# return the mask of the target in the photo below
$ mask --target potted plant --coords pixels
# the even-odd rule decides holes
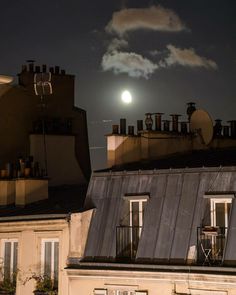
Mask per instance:
[[[48,276],[46,275],[40,275],[34,274],[29,278],[28,277],[27,281],[34,279],[36,283],[34,293],[36,295],[56,295],[58,294],[57,283],[58,282],[56,282]],[[0,294],[1,295],[1,292]]]
[[[2,279],[4,280],[0,282],[0,295],[14,295],[16,291],[16,280],[4,279]]]

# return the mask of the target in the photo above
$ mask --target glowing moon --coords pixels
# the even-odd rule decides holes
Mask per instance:
[[[130,92],[126,90],[124,91],[123,92],[121,96],[122,101],[127,104],[130,104],[132,101],[132,96]]]

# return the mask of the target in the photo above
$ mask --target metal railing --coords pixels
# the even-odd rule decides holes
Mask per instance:
[[[213,227],[208,226],[204,227],[198,227],[197,230],[197,260],[199,264],[206,265],[218,265],[222,264],[223,260],[225,245],[227,233],[227,228],[225,227]]]
[[[120,226],[116,227],[116,258],[119,260],[125,260],[130,261],[135,259],[138,248],[138,245],[141,234],[142,227],[136,226]]]

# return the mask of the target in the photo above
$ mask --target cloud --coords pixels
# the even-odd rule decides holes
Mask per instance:
[[[193,48],[185,49],[178,48],[170,44],[167,47],[169,51],[169,55],[165,60],[160,63],[160,66],[166,67],[179,64],[180,65],[190,67],[203,67],[207,69],[211,69],[216,70],[218,67],[215,61],[202,57],[197,54]]]
[[[128,48],[129,46],[128,42],[126,40],[122,39],[115,38],[113,39],[112,40],[109,45],[107,51],[110,52],[118,50],[125,48]]]
[[[153,50],[149,51],[149,54],[152,56],[157,56],[163,53],[162,51],[156,50]]]
[[[114,32],[121,36],[126,32],[135,30],[144,29],[159,31],[173,32],[177,32],[187,29],[177,14],[172,10],[164,8],[159,5],[157,6],[152,6],[148,8],[126,8],[119,11],[113,13],[112,19],[106,27],[106,31],[111,33]]]
[[[134,53],[135,52],[124,52],[114,51],[112,52],[108,52],[103,56],[102,60],[102,64],[101,64],[104,71],[112,71],[116,74],[122,73],[126,73],[131,77],[137,77],[135,78],[143,77],[147,79],[148,79],[151,74],[153,74],[158,67],[159,66],[148,59],[143,57],[142,55]]]

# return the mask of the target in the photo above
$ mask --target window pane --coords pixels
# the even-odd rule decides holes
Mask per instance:
[[[56,284],[58,281],[58,272],[59,256],[59,242],[54,242],[54,280]]]
[[[216,226],[225,227],[225,203],[217,203],[215,204],[216,208]]]
[[[51,262],[52,252],[51,254],[52,250],[51,247],[52,243],[50,242],[45,242],[44,260],[44,275],[51,277]]]
[[[11,254],[11,242],[5,242],[4,257],[4,278],[6,279],[10,279],[10,270]]]
[[[132,226],[139,226],[139,202],[132,202]]]

